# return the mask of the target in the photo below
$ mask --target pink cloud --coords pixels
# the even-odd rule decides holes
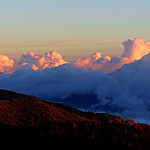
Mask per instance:
[[[12,73],[13,72],[14,64],[14,60],[13,60],[8,57],[4,55],[0,54],[0,72],[7,73]]]
[[[78,68],[82,68],[85,70],[87,70],[89,68],[93,69],[94,70],[101,70],[104,72],[108,72],[113,71],[116,69],[120,68],[122,65],[131,63],[132,62],[136,60],[138,60],[142,58],[143,56],[147,55],[150,51],[150,42],[143,42],[145,41],[141,38],[135,38],[133,41],[129,39],[129,40],[124,42],[123,44],[124,48],[124,53],[123,53],[121,58],[106,56],[101,56],[100,52],[97,52],[89,57],[85,58],[80,58],[76,60],[76,61],[72,63],[72,65]]]
[[[45,55],[34,54],[33,52],[28,52],[28,53],[21,56],[20,62],[23,66],[28,64],[29,65],[31,66],[33,70],[42,70],[46,68],[46,67],[50,68],[60,66],[58,65],[62,65],[68,62],[64,60],[61,55],[54,51],[47,53],[45,53]]]
[[[147,55],[150,51],[150,43],[149,41],[145,42],[144,43],[144,39],[140,38],[135,38],[133,41],[129,39],[129,40],[124,42],[123,45],[125,49],[123,54],[122,57],[126,57],[130,59],[137,60],[141,59],[144,55]]]
[[[97,52],[88,57],[84,58],[79,58],[70,64],[68,65],[78,68],[83,68],[84,70],[88,70],[89,68],[95,70],[100,70],[104,72],[109,72],[119,68],[124,64],[128,64],[136,60],[138,60],[149,53],[150,51],[150,41],[146,42],[141,38],[135,38],[134,40],[130,40],[130,39],[124,42],[123,41],[124,51],[121,58],[115,57],[106,56],[102,56],[100,52]],[[38,54],[36,54],[32,52],[28,52],[27,54],[23,54],[20,59],[19,63],[16,62],[8,57],[4,55],[0,55],[0,71],[4,73],[11,73],[15,70],[17,70],[21,68],[26,65],[28,65],[34,70],[42,70],[46,68],[50,68],[55,67],[68,63],[67,61],[63,59],[62,55],[54,51],[50,51],[52,52],[45,53],[44,55]]]

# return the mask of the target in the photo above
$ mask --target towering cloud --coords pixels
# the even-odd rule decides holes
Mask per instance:
[[[141,59],[144,55],[147,55],[150,51],[150,43],[149,41],[145,42],[144,43],[144,39],[140,38],[135,38],[133,41],[129,39],[129,40],[124,42],[123,45],[125,48],[125,50],[122,56],[122,57],[126,57],[133,60],[137,60]]]

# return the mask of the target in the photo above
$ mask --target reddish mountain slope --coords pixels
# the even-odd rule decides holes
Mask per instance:
[[[82,120],[87,120],[87,119],[76,115],[69,112],[65,110],[58,107],[54,107],[52,103],[47,102],[34,97],[29,96],[8,91],[2,90],[0,90],[0,109],[1,107],[0,116],[0,123],[16,126],[37,126],[41,124],[47,125],[48,123],[58,121],[64,120],[62,121],[70,120],[70,119],[74,120],[78,119],[79,121]]]
[[[90,143],[94,144],[98,144],[102,146],[112,146],[112,148],[118,147],[122,149],[150,149],[150,126],[146,124],[135,124],[134,120],[130,120],[124,121],[121,117],[113,115],[97,113],[85,112],[79,110],[62,104],[47,102],[34,97],[3,90],[0,90],[0,136],[28,136],[26,137],[35,136],[46,136],[51,139],[51,142],[60,140],[62,142],[72,142],[89,144]]]

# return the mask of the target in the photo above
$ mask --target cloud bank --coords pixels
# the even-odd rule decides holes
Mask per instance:
[[[116,57],[104,56],[99,52],[97,52],[86,58],[79,58],[75,61],[70,64],[68,65],[70,65],[77,68],[81,68],[85,70],[91,69],[94,70],[100,70],[104,72],[110,72],[121,67],[122,65],[130,63],[140,59],[144,56],[148,54],[150,51],[150,42],[146,42],[141,38],[135,38],[133,41],[129,39],[128,41],[123,42],[124,49],[124,53],[123,53],[121,58]],[[45,55],[36,54],[32,52],[29,52],[26,54],[21,55],[19,62],[15,62],[11,59],[4,55],[0,55],[0,72],[7,73],[11,73],[18,69],[22,68],[26,65],[30,66],[33,70],[43,70],[46,68],[51,68],[68,63],[67,61],[63,59],[62,55],[54,51],[52,51],[48,53],[45,53]]]
[[[150,91],[149,93],[150,85],[150,53],[149,55],[150,47],[150,42],[143,42],[145,40],[136,38],[133,41],[129,40],[123,43],[124,47],[124,52],[121,58],[105,56],[102,56],[100,52],[97,52],[86,58],[80,58],[70,64],[65,61],[59,53],[53,52],[46,53],[44,56],[42,55],[35,54],[31,52],[27,54],[21,56],[21,60],[17,63],[10,59],[6,56],[1,55],[0,60],[1,64],[5,64],[0,66],[1,72],[6,73],[0,75],[0,88],[10,90],[27,94],[35,96],[49,101],[57,99],[65,99],[73,94],[84,95],[96,95],[98,101],[88,107],[89,109],[95,111],[103,111],[119,115],[125,118],[130,118],[138,120],[143,120],[150,123]],[[89,103],[88,99],[85,103]],[[77,99],[73,101],[78,102]]]

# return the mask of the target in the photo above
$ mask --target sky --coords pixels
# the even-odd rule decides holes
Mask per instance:
[[[55,51],[63,55],[66,61],[70,61],[74,60],[79,57],[85,57],[92,53],[99,51],[104,55],[115,56],[121,56],[123,49],[122,42],[129,39],[142,38],[146,41],[150,40],[149,36],[150,32],[149,25],[150,27],[150,10],[149,8],[150,4],[150,0],[0,0],[0,21],[1,19],[0,28],[0,53],[5,54],[11,58],[18,58],[22,53],[26,53],[30,51],[43,54],[43,53],[51,51]]]

